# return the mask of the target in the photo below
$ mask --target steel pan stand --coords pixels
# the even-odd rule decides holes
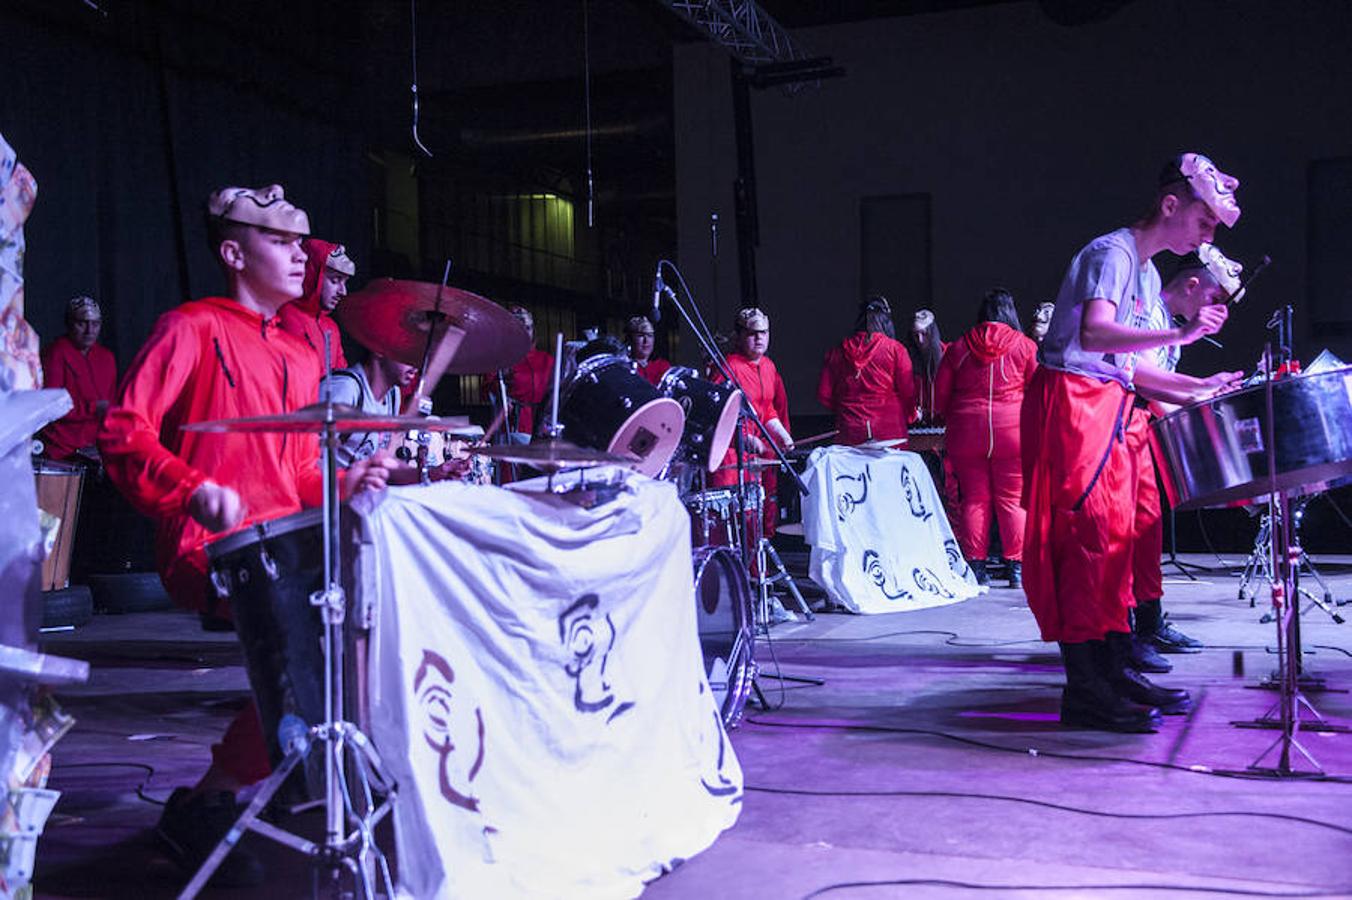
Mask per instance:
[[[323,622],[324,690],[324,721],[310,727],[293,714],[284,717],[278,728],[278,738],[285,751],[284,758],[264,782],[243,814],[177,897],[181,900],[195,898],[246,831],[253,831],[308,856],[318,871],[327,871],[335,887],[345,868],[356,884],[355,896],[375,900],[379,886],[387,897],[395,896],[388,861],[375,842],[374,829],[389,813],[396,799],[396,788],[372,742],[353,724],[341,719],[343,709],[345,592],[341,584],[341,557],[339,541],[339,494],[337,477],[335,411],[331,403],[326,404],[327,420],[321,435],[321,462],[323,469],[323,529],[325,588],[310,595],[310,604],[320,610]],[[295,768],[313,752],[323,753],[325,834],[321,844],[258,819],[262,811]],[[361,787],[360,806],[354,803],[346,764]],[[385,795],[377,803],[375,793]]]
[[[1299,595],[1298,574],[1300,548],[1292,539],[1292,519],[1288,492],[1277,488],[1272,380],[1270,374],[1265,384],[1266,406],[1265,424],[1269,487],[1268,500],[1271,569],[1275,577],[1271,587],[1272,613],[1277,624],[1276,635],[1279,699],[1262,717],[1251,722],[1234,722],[1240,727],[1281,729],[1280,736],[1247,768],[1246,773],[1277,777],[1306,777],[1323,775],[1323,768],[1298,739],[1301,730],[1324,732],[1349,730],[1324,722],[1317,709],[1303,696],[1300,683],[1301,655],[1299,633]],[[1299,770],[1293,762],[1293,751],[1313,767],[1313,771]],[[1265,372],[1272,373],[1272,349],[1270,343],[1265,350]],[[1261,764],[1273,755],[1276,759],[1270,767]],[[1303,719],[1303,710],[1312,717]]]

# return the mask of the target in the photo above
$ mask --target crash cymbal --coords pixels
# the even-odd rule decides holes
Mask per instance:
[[[219,433],[321,433],[330,421],[338,433],[373,432],[399,432],[416,430],[438,432],[454,432],[467,430],[469,426],[468,418],[463,416],[440,417],[369,415],[354,407],[341,404],[316,403],[290,413],[265,416],[205,421],[181,426],[184,431]]]
[[[513,445],[471,448],[470,453],[511,463],[522,464],[542,470],[555,470],[590,467],[607,464],[627,466],[639,462],[637,457],[615,454],[578,446],[563,440],[546,440],[524,445]]]
[[[504,308],[483,297],[461,289],[430,283],[383,278],[374,280],[341,301],[335,313],[342,327],[367,349],[411,366],[422,366],[431,321],[428,315],[436,310],[447,316],[440,327],[450,332],[449,339],[461,338],[441,374],[481,374],[512,366],[527,354],[531,339],[522,324]],[[434,343],[434,358],[439,354]]]

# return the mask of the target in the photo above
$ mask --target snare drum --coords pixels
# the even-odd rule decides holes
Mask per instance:
[[[662,395],[635,371],[634,363],[626,357],[602,354],[584,360],[560,396],[559,419],[567,439],[578,445],[611,453],[632,455],[639,458],[633,467],[642,474],[653,478],[667,465],[679,445],[684,425],[684,414],[678,401]]]
[[[309,596],[324,587],[322,509],[316,508],[255,525],[209,544],[210,578],[219,598],[229,601],[238,635],[245,653],[247,671],[274,766],[283,758],[276,732],[283,715],[294,714],[311,726],[324,720],[323,682],[325,667],[322,653],[323,627],[319,609],[310,605]],[[311,769],[306,775],[312,786],[322,784],[322,773]]]
[[[741,407],[741,392],[730,384],[719,384],[699,377],[695,370],[687,367],[671,367],[657,385],[662,394],[677,401],[685,413],[685,423],[679,450],[682,457],[692,460],[711,473],[719,466],[734,436]]]
[[[698,630],[708,681],[725,727],[734,727],[740,720],[755,674],[753,654],[752,611],[749,581],[745,568],[734,553],[726,548],[705,547],[696,549],[693,558],[694,580]]]
[[[737,515],[738,499],[736,487],[712,489],[692,494],[683,501],[691,517],[692,525],[692,542],[696,547],[715,546],[742,546],[742,536],[746,526],[757,521],[761,514],[764,498],[764,489],[758,481],[745,484],[745,519],[740,521]]]

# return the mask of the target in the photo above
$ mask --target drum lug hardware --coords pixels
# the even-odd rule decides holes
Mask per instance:
[[[210,579],[219,599],[228,599],[230,595],[229,583],[228,576],[223,572],[219,570],[213,570],[210,575]]]
[[[270,580],[275,581],[279,580],[279,570],[275,561],[265,548],[260,547],[260,562],[265,572],[268,576]]]
[[[345,617],[345,593],[339,585],[313,592],[309,596],[310,605],[321,609],[321,613],[326,624],[341,624]]]

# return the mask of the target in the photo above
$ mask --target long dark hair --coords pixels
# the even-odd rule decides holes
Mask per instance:
[[[890,305],[886,298],[880,295],[870,295],[860,304],[859,311],[855,324],[854,332],[881,333],[890,338],[895,339],[895,329],[891,313]]]
[[[1003,288],[994,288],[984,296],[979,308],[978,317],[978,322],[1002,322],[1018,331],[1022,330],[1019,320],[1013,296],[1009,291]]]
[[[907,330],[904,343],[908,350],[914,372],[932,380],[935,376],[942,357],[943,347],[937,319],[925,330],[923,336],[918,339],[913,328]]]

